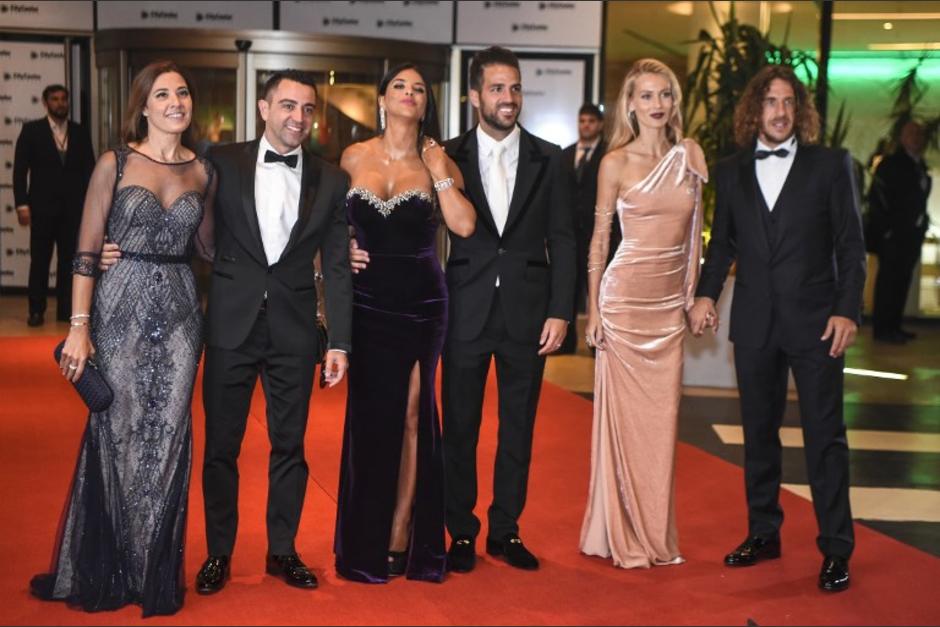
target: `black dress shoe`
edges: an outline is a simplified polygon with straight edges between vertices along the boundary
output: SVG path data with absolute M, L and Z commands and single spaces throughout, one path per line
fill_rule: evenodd
M 268 555 L 266 561 L 266 572 L 282 579 L 289 585 L 300 588 L 313 589 L 318 586 L 318 581 L 314 575 L 300 559 L 296 553 L 285 555 Z
M 518 535 L 514 534 L 508 534 L 500 540 L 487 539 L 486 551 L 489 555 L 503 557 L 511 566 L 526 570 L 536 570 L 539 566 L 539 561 L 531 552 L 527 550 Z
M 779 558 L 781 554 L 781 546 L 779 538 L 771 539 L 759 536 L 753 536 L 748 538 L 743 542 L 733 551 L 724 557 L 724 561 L 725 565 L 734 567 L 743 566 L 751 566 L 762 560 Z
M 454 538 L 447 556 L 447 569 L 453 572 L 466 573 L 474 570 L 476 559 L 474 538 L 467 536 L 459 536 Z
M 873 333 L 873 339 L 877 342 L 879 342 L 897 345 L 905 345 L 909 339 L 899 331 L 890 331 L 892 332 L 878 333 Z
M 26 324 L 30 327 L 36 327 L 44 325 L 44 315 L 41 313 L 30 313 Z
M 827 556 L 823 562 L 818 581 L 818 585 L 823 591 L 834 592 L 843 591 L 849 587 L 850 580 L 848 566 L 848 560 L 844 558 L 835 556 Z
M 230 577 L 230 565 L 228 556 L 209 556 L 200 569 L 196 577 L 196 589 L 197 593 L 205 595 L 215 593 L 221 590 Z
M 898 329 L 898 333 L 902 336 L 908 340 L 912 340 L 916 339 L 917 335 L 916 333 L 908 331 L 902 328 L 903 329 Z

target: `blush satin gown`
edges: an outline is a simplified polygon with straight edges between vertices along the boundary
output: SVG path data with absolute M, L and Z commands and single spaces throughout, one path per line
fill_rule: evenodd
M 689 138 L 676 144 L 643 180 L 619 193 L 615 207 L 624 237 L 607 269 L 603 271 L 614 208 L 598 206 L 588 272 L 604 271 L 599 294 L 599 310 L 606 348 L 596 352 L 596 361 L 591 473 L 588 501 L 581 532 L 580 549 L 585 554 L 612 558 L 615 566 L 630 568 L 681 563 L 674 509 L 674 461 L 683 364 L 683 341 L 687 327 L 685 312 L 692 303 L 701 252 L 702 213 L 701 190 L 707 175 L 702 150 Z

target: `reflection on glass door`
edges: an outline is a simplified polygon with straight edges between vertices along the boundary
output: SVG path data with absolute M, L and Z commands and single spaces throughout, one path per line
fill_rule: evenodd
M 256 101 L 262 97 L 264 84 L 277 69 L 288 67 L 309 71 L 313 76 L 317 86 L 318 97 L 317 110 L 311 133 L 309 149 L 331 163 L 338 163 L 342 152 L 348 145 L 372 137 L 376 131 L 375 109 L 377 97 L 377 84 L 381 67 L 380 63 L 338 60 L 326 58 L 279 55 L 250 55 L 248 99 L 255 111 L 253 128 L 249 127 L 246 134 L 250 138 L 260 137 L 264 130 L 264 123 L 257 112 Z

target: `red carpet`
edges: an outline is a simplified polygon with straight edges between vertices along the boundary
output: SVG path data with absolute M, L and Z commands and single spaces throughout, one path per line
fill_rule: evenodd
M 256 398 L 240 462 L 242 482 L 241 522 L 230 584 L 218 595 L 203 598 L 189 590 L 183 610 L 175 616 L 148 619 L 147 624 L 715 624 L 744 625 L 749 619 L 759 624 L 936 624 L 940 619 L 940 560 L 858 525 L 851 590 L 826 596 L 814 586 L 821 559 L 814 547 L 815 524 L 810 503 L 788 493 L 782 495 L 786 516 L 783 559 L 749 569 L 731 570 L 721 566 L 722 555 L 743 537 L 745 517 L 741 469 L 690 446 L 680 444 L 678 456 L 678 518 L 685 565 L 630 572 L 613 568 L 608 561 L 580 555 L 577 548 L 589 474 L 591 403 L 546 383 L 538 422 L 528 504 L 521 524 L 523 538 L 542 560 L 541 571 L 521 572 L 485 556 L 471 575 L 450 575 L 442 585 L 396 580 L 385 586 L 357 584 L 339 579 L 333 570 L 332 543 L 345 389 L 315 393 L 306 447 L 312 475 L 297 549 L 320 578 L 321 588 L 311 592 L 292 589 L 263 573 L 267 442 L 260 394 Z M 30 576 L 47 568 L 85 417 L 80 400 L 56 372 L 50 354 L 57 338 L 0 338 L 0 472 L 3 476 L 0 521 L 0 624 L 141 624 L 137 606 L 110 613 L 87 614 L 30 597 L 27 588 Z M 205 555 L 200 475 L 203 436 L 201 398 L 198 385 L 194 411 L 195 453 L 186 560 L 188 586 Z M 495 390 L 491 381 L 480 448 L 482 513 L 488 503 L 495 435 Z

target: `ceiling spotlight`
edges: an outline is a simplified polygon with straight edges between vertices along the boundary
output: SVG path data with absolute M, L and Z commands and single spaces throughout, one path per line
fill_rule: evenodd
M 884 22 L 883 26 L 884 30 L 892 30 L 893 28 L 893 23 L 891 22 Z
M 681 1 L 677 2 L 673 2 L 666 6 L 668 11 L 674 14 L 684 16 L 691 16 L 693 12 L 693 2 L 689 1 Z

